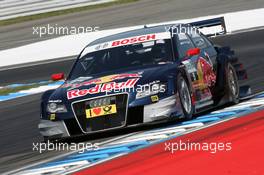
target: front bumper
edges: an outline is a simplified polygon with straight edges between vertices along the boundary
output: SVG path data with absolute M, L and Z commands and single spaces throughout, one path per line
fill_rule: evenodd
M 154 122 L 161 120 L 165 120 L 172 117 L 177 117 L 182 115 L 182 112 L 178 97 L 176 94 L 171 96 L 160 100 L 158 102 L 142 106 L 127 108 L 128 104 L 123 107 L 125 112 L 122 114 L 123 118 L 122 120 L 117 120 L 120 122 L 120 126 L 114 127 L 110 127 L 102 129 L 101 128 L 97 130 L 91 131 L 85 131 L 84 133 L 82 126 L 79 122 L 81 117 L 86 118 L 85 116 L 81 116 L 78 118 L 75 114 L 75 117 L 71 119 L 55 121 L 47 120 L 41 120 L 38 126 L 41 134 L 43 137 L 58 138 L 73 136 L 89 134 L 122 128 L 123 127 L 128 127 L 131 125 L 137 125 Z M 90 123 L 83 125 L 86 126 L 90 126 L 90 124 L 93 128 L 97 128 L 100 126 L 105 126 L 105 124 L 111 124 L 111 119 L 118 119 L 116 115 L 111 117 L 102 117 L 94 118 L 99 121 L 85 121 Z M 123 102 L 128 102 L 125 98 Z
M 143 121 L 144 123 L 151 122 L 159 120 L 161 120 L 175 116 L 180 116 L 182 113 L 181 107 L 176 95 L 174 95 L 167 98 L 160 100 L 159 102 L 147 105 L 144 106 L 144 119 Z
M 70 136 L 70 135 L 64 122 L 65 121 L 56 121 L 44 120 L 40 120 L 40 122 L 38 126 L 39 130 L 40 130 L 40 134 L 44 137 L 55 138 L 59 138 L 66 137 Z

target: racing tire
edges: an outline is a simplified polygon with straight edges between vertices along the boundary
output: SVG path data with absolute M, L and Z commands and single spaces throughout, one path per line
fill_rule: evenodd
M 44 136 L 43 138 L 43 142 L 46 143 L 50 142 L 51 143 L 58 141 L 58 139 L 47 136 Z
M 239 101 L 239 88 L 238 79 L 235 68 L 231 65 L 233 64 L 228 63 L 226 69 L 226 93 L 230 103 L 235 104 L 237 104 Z
M 177 78 L 177 88 L 180 101 L 182 109 L 185 119 L 189 120 L 192 119 L 194 111 L 194 105 L 192 104 L 192 100 L 190 88 L 187 82 L 182 75 L 179 75 Z
M 51 141 L 50 137 L 44 136 L 43 139 L 44 143 L 48 143 L 46 142 Z

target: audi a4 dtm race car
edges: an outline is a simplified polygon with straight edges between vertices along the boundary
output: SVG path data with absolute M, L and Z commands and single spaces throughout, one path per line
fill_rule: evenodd
M 190 119 L 196 114 L 216 106 L 228 103 L 238 103 L 240 91 L 238 81 L 246 78 L 246 73 L 230 48 L 217 46 L 212 43 L 208 38 L 189 25 L 177 24 L 163 25 L 138 29 L 109 36 L 96 40 L 85 47 L 79 55 L 63 85 L 56 89 L 47 91 L 43 95 L 41 101 L 41 117 L 39 125 L 40 132 L 45 139 L 55 139 L 106 131 L 136 125 L 182 118 Z M 53 80 L 64 79 L 64 73 L 51 75 Z

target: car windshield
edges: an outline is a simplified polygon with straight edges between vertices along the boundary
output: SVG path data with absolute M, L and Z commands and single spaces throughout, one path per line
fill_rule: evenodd
M 80 57 L 80 58 L 75 65 L 71 73 L 70 79 L 74 79 L 79 77 L 83 77 L 114 71 L 119 71 L 123 69 L 135 68 L 139 68 L 145 66 L 157 65 L 166 64 L 172 61 L 172 54 L 171 39 L 158 39 L 154 40 L 140 43 L 136 43 L 128 45 L 124 45 L 122 46 L 109 48 L 91 52 L 84 54 L 85 49 Z

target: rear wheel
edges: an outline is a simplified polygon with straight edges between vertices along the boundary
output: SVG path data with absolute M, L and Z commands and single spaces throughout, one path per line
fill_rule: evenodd
M 180 102 L 182 107 L 183 113 L 186 119 L 191 119 L 193 115 L 194 110 L 194 106 L 193 106 L 191 98 L 191 94 L 190 89 L 186 81 L 183 76 L 179 75 L 177 79 L 177 88 L 180 100 Z
M 235 70 L 233 66 L 229 63 L 227 64 L 226 75 L 226 82 L 227 94 L 230 102 L 235 104 L 239 102 L 239 87 L 237 75 Z
M 54 142 L 58 141 L 58 139 L 46 136 L 44 136 L 43 139 L 44 143 L 46 143 L 51 142 L 49 143 Z
M 50 137 L 46 136 L 43 137 L 44 143 L 48 143 L 46 142 L 51 141 Z

